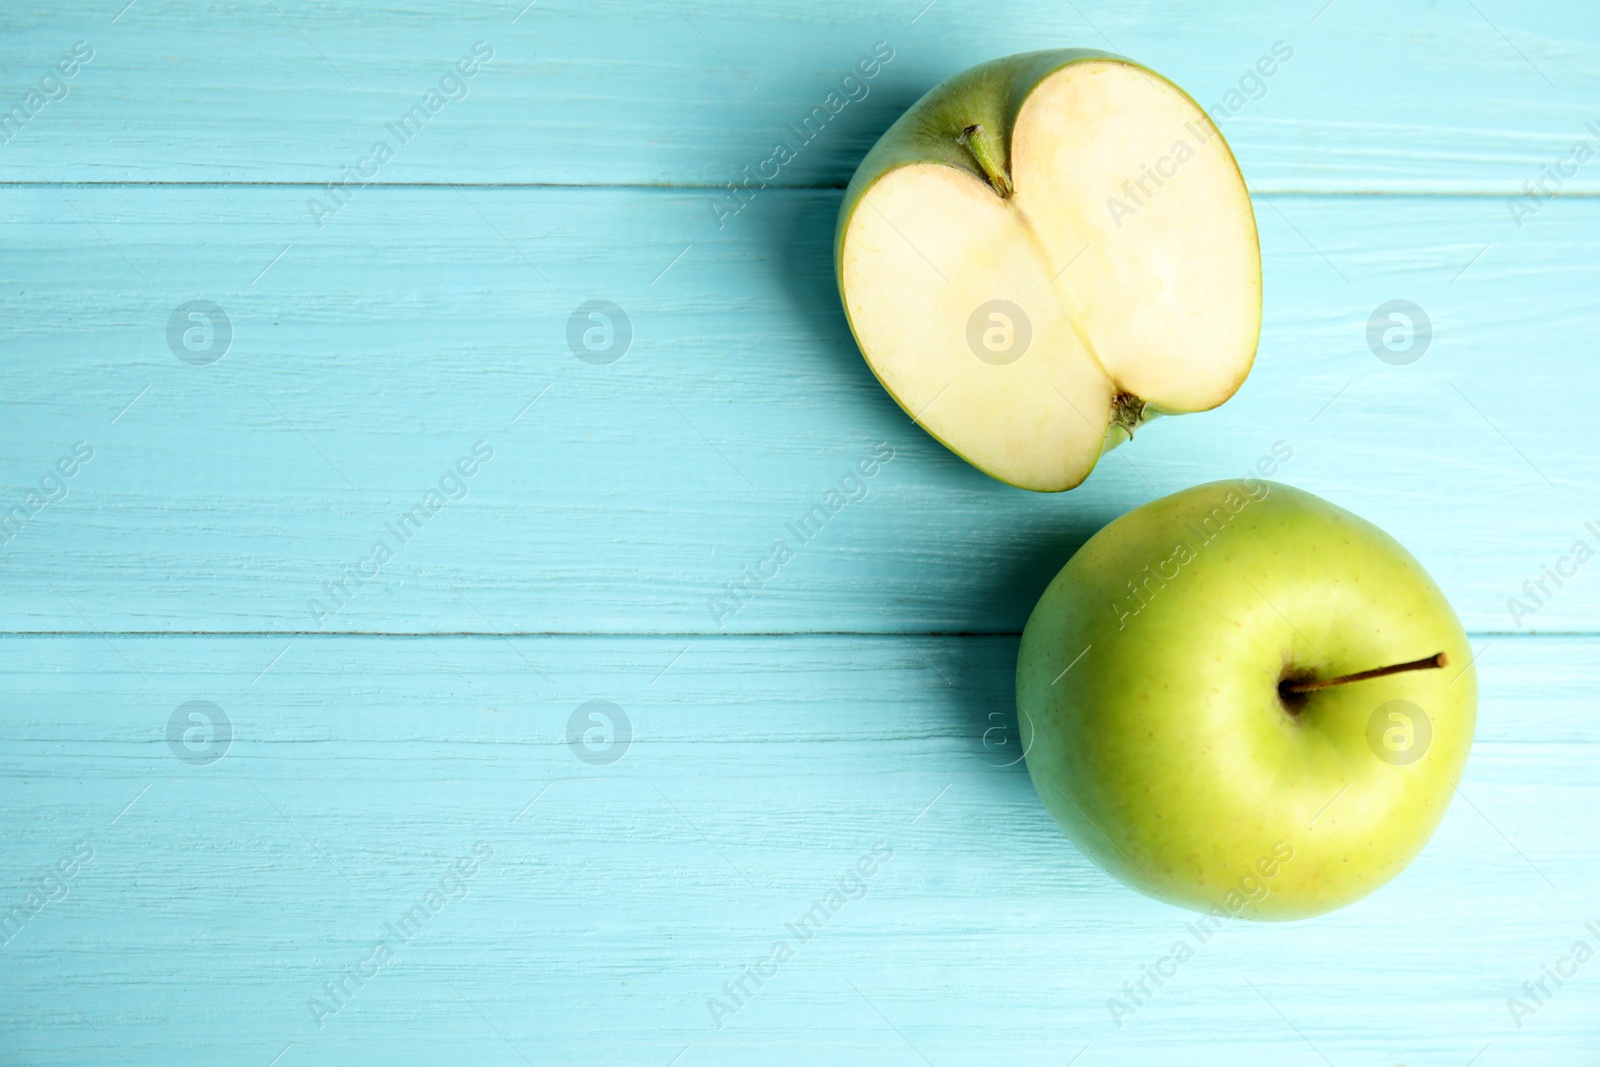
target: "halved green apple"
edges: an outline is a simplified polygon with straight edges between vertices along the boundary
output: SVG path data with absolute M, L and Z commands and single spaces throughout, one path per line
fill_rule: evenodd
M 1205 112 L 1171 82 L 1121 56 L 1085 50 L 1054 50 L 1013 56 L 974 67 L 931 90 L 885 133 L 854 174 L 840 213 L 835 264 L 846 315 L 870 368 L 898 403 L 928 432 L 983 471 L 1014 486 L 1058 492 L 1080 484 L 1102 455 L 1155 415 L 1195 412 L 1219 406 L 1241 386 L 1253 362 L 1262 322 L 1259 242 L 1248 190 L 1228 146 Z

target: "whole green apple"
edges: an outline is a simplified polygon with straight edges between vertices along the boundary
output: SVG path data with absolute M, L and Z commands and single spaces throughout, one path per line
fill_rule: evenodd
M 1055 492 L 1080 484 L 1105 451 L 1131 439 L 1136 428 L 1156 415 L 1210 410 L 1234 394 L 1252 366 L 1261 328 L 1260 248 L 1249 193 L 1229 148 L 1205 111 L 1170 81 L 1122 56 L 1069 48 L 1016 55 L 974 67 L 934 88 L 894 123 L 860 164 L 843 199 L 836 239 L 836 274 L 847 318 L 869 366 L 894 399 L 929 433 L 985 472 L 1012 485 Z
M 1445 813 L 1466 762 L 1474 732 L 1477 691 L 1469 643 L 1449 603 L 1418 562 L 1382 530 L 1314 495 L 1278 483 L 1247 479 L 1206 484 L 1151 502 L 1115 520 L 1085 543 L 1050 584 L 1025 626 L 1017 671 L 1019 725 L 1029 771 L 1045 805 L 1073 843 L 1127 885 L 1170 903 L 1223 916 L 1276 920 L 1313 916 L 1355 901 L 1391 880 L 1420 852 Z

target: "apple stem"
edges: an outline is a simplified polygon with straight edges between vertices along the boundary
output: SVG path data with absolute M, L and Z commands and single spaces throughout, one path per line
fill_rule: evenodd
M 996 146 L 986 134 L 981 124 L 971 124 L 963 130 L 958 140 L 971 154 L 988 182 L 1002 198 L 1008 198 L 1015 192 L 1012 183 L 1000 163 Z
M 1112 399 L 1111 412 L 1111 421 L 1113 425 L 1120 426 L 1127 434 L 1129 441 L 1133 440 L 1135 429 L 1147 421 L 1144 416 L 1146 402 L 1133 394 L 1119 391 Z
M 1280 684 L 1280 691 L 1287 694 L 1301 694 L 1325 689 L 1344 684 L 1416 670 L 1446 667 L 1449 661 L 1447 654 L 1442 651 L 1434 655 L 1407 662 L 1345 675 L 1328 679 L 1296 682 L 1284 682 Z

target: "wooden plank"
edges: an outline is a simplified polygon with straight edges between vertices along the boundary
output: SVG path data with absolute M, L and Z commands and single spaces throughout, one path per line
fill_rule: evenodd
M 1014 52 L 1057 46 L 1109 47 L 1162 70 L 1218 114 L 1252 181 L 1266 191 L 1450 190 L 1517 194 L 1565 155 L 1600 117 L 1600 26 L 1594 10 L 1556 0 L 1437 5 L 1353 0 L 1285 6 L 1267 1 L 1199 7 L 1173 0 L 1063 4 L 1029 0 L 1004 7 L 954 1 L 818 6 L 793 0 L 753 6 L 737 0 L 675 0 L 674 4 L 592 3 L 320 3 L 304 0 L 244 6 L 213 0 L 202 4 L 61 5 L 0 13 L 0 65 L 9 72 L 4 108 L 31 103 L 34 111 L 4 132 L 0 179 L 16 181 L 342 181 L 385 140 L 394 158 L 364 167 L 366 181 L 409 182 L 726 185 L 758 165 L 835 91 L 838 111 L 773 180 L 784 186 L 842 185 L 877 134 L 926 89 L 971 64 Z M 843 82 L 881 40 L 894 58 L 867 82 Z M 478 41 L 493 55 L 469 80 L 442 82 Z M 94 55 L 65 82 L 44 82 L 80 40 Z M 418 103 L 435 106 L 413 137 L 396 136 L 389 128 Z M 1592 163 L 1562 181 L 1566 192 L 1600 190 L 1600 171 Z M 1279 68 L 1270 55 L 1278 41 L 1294 54 Z
M 1280 440 L 1294 450 L 1278 476 L 1368 516 L 1418 553 L 1475 632 L 1592 631 L 1600 618 L 1600 573 L 1582 569 L 1516 620 L 1506 606 L 1589 532 L 1600 428 L 1569 401 L 1590 381 L 1599 270 L 1589 245 L 1600 203 L 1567 200 L 1506 241 L 1492 201 L 1467 198 L 1275 198 L 1258 203 L 1269 280 L 1264 344 L 1241 394 L 1217 412 L 1155 423 L 1070 495 L 1036 496 L 988 480 L 928 438 L 885 396 L 860 359 L 838 309 L 829 256 L 837 192 L 776 192 L 737 234 L 707 225 L 701 193 L 658 191 L 371 189 L 309 241 L 297 218 L 305 188 L 15 188 L 0 211 L 9 239 L 0 259 L 8 375 L 0 447 L 5 510 L 23 506 L 79 441 L 95 453 L 4 545 L 0 584 L 10 631 L 753 632 L 1019 631 L 1037 594 L 1078 543 L 1130 506 L 1201 481 L 1243 475 Z M 1368 317 L 1394 297 L 1417 301 L 1432 319 L 1432 340 L 1420 362 L 1391 366 L 1368 348 Z M 594 298 L 620 303 L 634 333 L 625 358 L 601 367 L 575 358 L 566 334 L 577 307 Z M 201 298 L 224 306 L 233 332 L 227 355 L 206 367 L 166 332 L 175 310 Z M 791 528 L 883 447 L 894 456 L 803 543 Z M 796 554 L 746 599 L 726 589 L 772 557 L 781 538 Z M 441 484 L 462 499 L 417 513 Z M 396 553 L 371 579 L 380 538 Z M 495 458 L 474 465 L 476 442 Z
M 1009 707 L 1014 638 L 632 638 L 82 637 L 0 638 L 10 714 L 0 720 L 0 798 L 9 816 L 3 904 L 13 904 L 83 841 L 93 854 L 0 950 L 0 1058 L 30 1064 L 134 1063 L 434 1063 L 445 1046 L 462 1061 L 719 1064 L 761 1056 L 795 1062 L 1055 1063 L 1084 1062 L 1298 1063 L 1465 1062 L 1577 1062 L 1593 1044 L 1598 988 L 1586 968 L 1517 1029 L 1505 1005 L 1594 922 L 1600 728 L 1593 715 L 1600 642 L 1579 638 L 1505 639 L 1483 661 L 1480 736 L 1461 792 L 1433 843 L 1403 876 L 1368 900 L 1313 922 L 1225 928 L 1119 1028 L 1106 1004 L 1186 933 L 1186 915 L 1110 882 L 1051 825 L 1013 754 L 979 740 Z M 707 1003 L 788 935 L 785 927 L 876 846 L 885 850 L 865 886 L 749 1000 L 715 1021 Z M 570 717 L 595 698 L 624 709 L 633 739 L 614 763 L 585 763 L 567 741 Z M 225 709 L 233 739 L 209 764 L 204 732 L 169 745 L 168 718 L 193 699 Z M 387 937 L 396 954 L 317 1026 L 309 1002 Z M 386 931 L 465 857 L 478 865 L 404 944 Z
M 1170 0 L 815 5 L 682 0 L 666 3 L 112 3 L 0 10 L 1 329 L 0 524 L 0 806 L 0 1062 L 42 1064 L 454 1062 L 718 1063 L 1576 1063 L 1595 1048 L 1596 963 L 1551 991 L 1548 970 L 1595 932 L 1600 581 L 1586 564 L 1556 581 L 1577 540 L 1600 547 L 1592 490 L 1600 431 L 1578 408 L 1593 377 L 1599 162 L 1552 180 L 1579 138 L 1600 145 L 1600 15 L 1555 2 L 1239 4 L 1212 10 Z M 1119 1026 L 1107 1003 L 1191 932 L 1187 917 L 1111 882 L 1064 841 L 1014 759 L 1014 635 L 1048 578 L 1080 541 L 1130 506 L 1199 481 L 1243 473 L 1280 441 L 1294 450 L 1279 476 L 1366 514 L 1414 548 L 1476 633 L 1483 701 L 1477 748 L 1454 806 L 1425 854 L 1391 887 L 1328 918 L 1283 926 L 1229 925 Z M 839 189 L 876 135 L 930 85 L 982 58 L 1054 44 L 1111 47 L 1154 65 L 1214 107 L 1256 190 L 1269 282 L 1263 352 L 1243 393 L 1217 414 L 1157 423 L 1070 496 L 1036 497 L 990 482 L 922 434 L 877 388 L 838 314 L 829 255 Z M 737 215 L 725 187 L 761 163 L 880 43 L 894 54 Z M 1415 301 L 1433 326 L 1420 360 L 1384 363 L 1368 339 L 1375 308 Z M 620 304 L 632 338 L 620 360 L 579 359 L 569 331 L 591 301 Z M 865 890 L 804 942 L 787 928 L 861 863 Z M 227 352 L 184 347 L 196 300 L 226 308 Z M 780 537 L 797 551 L 745 604 L 727 595 Z M 1294 52 L 1246 98 L 1226 96 L 1279 41 Z M 783 938 L 797 953 L 750 996 L 748 970 Z M 444 94 L 419 131 L 392 128 L 431 88 Z M 335 192 L 382 138 L 394 157 Z M 184 730 L 225 714 L 227 744 Z M 803 539 L 790 527 L 820 503 L 828 519 Z M 1568 196 L 1509 204 L 1535 180 Z M 479 40 L 478 73 L 446 78 Z

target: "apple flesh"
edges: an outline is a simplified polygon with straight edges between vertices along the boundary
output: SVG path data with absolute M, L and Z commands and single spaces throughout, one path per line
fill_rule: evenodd
M 1313 495 L 1276 483 L 1247 480 L 1206 484 L 1148 503 L 1111 523 L 1083 545 L 1051 583 L 1026 624 L 1016 669 L 1019 723 L 1028 769 L 1045 805 L 1076 847 L 1127 885 L 1172 904 L 1232 917 L 1293 920 L 1342 907 L 1387 883 L 1419 853 L 1444 815 L 1468 758 L 1476 717 L 1476 679 L 1467 638 L 1444 596 L 1416 560 L 1379 528 Z M 1293 691 L 1388 665 L 1401 665 L 1397 673 Z
M 835 265 L 846 315 L 868 364 L 895 400 L 936 438 L 993 477 L 1031 490 L 1060 491 L 1080 484 L 1105 450 L 1124 442 L 1149 417 L 1211 409 L 1231 397 L 1249 373 L 1259 339 L 1261 310 L 1260 250 L 1249 194 L 1228 146 L 1203 110 L 1172 83 L 1124 58 L 1084 49 L 1021 54 L 975 67 L 930 91 L 887 131 L 857 169 L 840 212 Z

